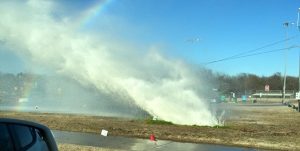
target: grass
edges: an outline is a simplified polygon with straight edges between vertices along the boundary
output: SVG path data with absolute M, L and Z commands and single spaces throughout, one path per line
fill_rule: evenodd
M 230 127 L 228 126 L 216 125 L 212 127 L 215 128 L 220 128 L 225 129 Z
M 144 121 L 146 124 L 159 125 L 175 125 L 175 124 L 169 121 L 168 121 L 157 119 L 155 119 L 154 121 L 153 116 L 149 116 L 145 118 Z
M 220 128 L 222 129 L 231 128 L 228 126 L 217 125 L 213 126 L 203 126 L 195 125 L 191 125 L 194 127 L 201 127 L 214 128 Z
M 175 125 L 171 122 L 162 120 L 157 120 L 147 119 L 145 120 L 146 124 L 150 124 L 161 125 Z

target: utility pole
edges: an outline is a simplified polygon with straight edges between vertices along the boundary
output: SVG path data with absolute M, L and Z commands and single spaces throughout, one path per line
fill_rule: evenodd
M 299 82 L 298 80 L 299 84 L 298 95 L 300 92 L 300 50 L 299 52 L 299 73 L 298 78 Z M 300 32 L 299 19 L 300 7 L 298 10 L 297 26 L 297 27 Z M 300 100 L 298 100 L 298 112 L 300 112 Z
M 298 92 L 300 92 L 300 49 L 299 52 L 299 70 L 298 81 L 299 83 L 298 82 L 299 85 Z M 299 18 L 300 14 L 299 15 L 300 11 L 300 7 L 298 10 L 297 24 L 297 27 L 300 32 Z
M 284 76 L 283 91 L 283 95 L 282 104 L 285 103 L 285 97 L 286 83 L 286 68 L 287 64 L 286 66 L 287 62 L 287 56 L 286 58 L 287 52 L 286 51 L 288 50 L 285 50 L 284 53 Z M 284 27 L 286 27 L 286 39 L 288 39 L 288 30 L 289 22 L 285 22 L 284 24 L 283 22 Z M 288 47 L 288 43 L 286 42 L 287 47 Z

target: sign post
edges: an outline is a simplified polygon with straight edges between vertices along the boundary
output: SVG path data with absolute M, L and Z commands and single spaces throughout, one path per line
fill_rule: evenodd
M 267 100 L 269 96 L 270 87 L 267 83 L 265 86 L 265 91 L 267 92 L 267 96 L 266 94 L 267 97 L 266 100 Z

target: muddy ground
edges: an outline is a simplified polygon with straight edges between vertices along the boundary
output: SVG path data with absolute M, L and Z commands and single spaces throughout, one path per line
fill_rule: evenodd
M 46 125 L 52 129 L 59 130 L 81 132 L 100 133 L 101 128 L 109 131 L 109 135 L 134 137 L 143 138 L 148 138 L 151 133 L 155 134 L 158 139 L 170 140 L 184 142 L 204 143 L 221 144 L 237 146 L 252 147 L 265 149 L 288 150 L 300 150 L 300 113 L 286 106 L 283 106 L 277 103 L 251 104 L 239 104 L 229 103 L 227 104 L 220 104 L 218 108 L 224 108 L 226 111 L 226 117 L 225 126 L 221 127 L 194 126 L 161 124 L 150 124 L 145 121 L 147 120 L 141 120 L 118 118 L 109 117 L 91 116 L 65 114 L 45 113 L 3 112 L 5 111 L 0 112 L 0 117 L 8 117 L 35 121 Z

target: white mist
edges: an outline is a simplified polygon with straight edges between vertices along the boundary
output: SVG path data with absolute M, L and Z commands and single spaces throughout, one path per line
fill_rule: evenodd
M 103 92 L 112 95 L 117 94 L 128 100 L 133 102 L 144 110 L 160 119 L 170 121 L 174 123 L 191 125 L 195 124 L 200 125 L 214 125 L 218 123 L 212 112 L 209 110 L 209 106 L 198 93 L 195 88 L 205 86 L 205 81 L 200 81 L 190 66 L 181 61 L 173 59 L 168 59 L 159 54 L 159 50 L 151 50 L 147 53 L 142 55 L 138 51 L 128 47 L 119 42 L 104 41 L 105 37 L 100 34 L 96 37 L 78 31 L 75 27 L 74 23 L 67 19 L 57 20 L 52 17 L 52 13 L 55 12 L 55 5 L 48 1 L 29 1 L 27 2 L 1 2 L 0 7 L 0 39 L 7 48 L 22 56 L 30 61 L 55 70 L 57 73 L 65 75 L 75 79 L 84 85 L 93 85 Z

